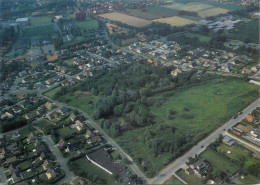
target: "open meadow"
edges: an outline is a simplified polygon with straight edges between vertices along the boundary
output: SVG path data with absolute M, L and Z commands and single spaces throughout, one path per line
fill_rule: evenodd
M 143 27 L 147 26 L 151 24 L 151 21 L 143 19 L 137 17 L 131 16 L 117 12 L 113 12 L 111 13 L 101 14 L 98 16 L 112 21 L 116 21 L 121 22 L 128 25 L 135 27 Z
M 143 128 L 136 129 L 125 132 L 122 136 L 115 138 L 119 145 L 127 151 L 140 166 L 148 176 L 153 176 L 171 160 L 172 154 L 166 152 L 154 156 L 147 145 L 143 142 L 143 136 L 148 130 L 153 133 L 157 133 L 159 125 L 166 124 L 177 128 L 178 132 L 184 135 L 189 135 L 193 138 L 191 142 L 196 142 L 200 140 L 220 126 L 242 109 L 258 97 L 258 88 L 245 82 L 234 80 L 236 81 L 224 81 L 220 83 L 210 82 L 209 83 L 193 87 L 181 91 L 177 93 L 172 91 L 173 96 L 169 98 L 165 98 L 161 95 L 157 95 L 148 99 L 149 102 L 153 102 L 153 105 L 149 108 L 155 117 L 155 125 Z M 170 109 L 176 112 L 173 119 L 169 120 L 167 116 Z M 146 163 L 145 169 L 141 164 L 144 159 Z
M 173 26 L 182 26 L 190 24 L 195 24 L 198 22 L 191 20 L 187 19 L 176 16 L 171 17 L 158 19 L 152 20 L 155 22 L 165 23 L 170 25 Z

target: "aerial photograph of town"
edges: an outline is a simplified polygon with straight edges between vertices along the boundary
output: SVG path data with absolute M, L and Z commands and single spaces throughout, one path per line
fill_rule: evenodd
M 0 185 L 23 184 L 49 184 L 70 185 L 103 184 L 260 184 L 260 44 L 259 40 L 260 0 L 0 0 Z

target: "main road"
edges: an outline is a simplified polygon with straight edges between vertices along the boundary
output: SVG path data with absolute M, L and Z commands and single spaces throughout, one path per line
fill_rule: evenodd
M 219 137 L 220 134 L 226 134 L 228 129 L 229 129 L 236 124 L 241 121 L 249 114 L 255 109 L 260 106 L 260 98 L 259 98 L 241 112 L 243 113 L 237 117 L 237 118 L 229 120 L 229 121 L 220 127 L 212 133 L 206 138 L 193 147 L 186 153 L 181 157 L 180 157 L 174 161 L 162 170 L 157 176 L 153 178 L 148 180 L 148 184 L 161 184 L 165 182 L 167 180 L 173 175 L 174 175 L 176 171 L 184 166 L 189 157 L 194 157 L 204 151 L 209 144 L 215 141 L 215 139 Z

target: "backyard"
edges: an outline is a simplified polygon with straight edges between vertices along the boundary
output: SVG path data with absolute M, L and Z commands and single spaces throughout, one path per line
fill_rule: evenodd
M 92 182 L 98 179 L 100 179 L 103 184 L 115 184 L 115 180 L 112 175 L 109 174 L 102 169 L 98 167 L 89 161 L 88 160 L 86 157 L 83 157 L 76 160 L 72 161 L 69 163 L 70 167 L 77 169 L 79 171 L 83 171 L 89 175 L 87 176 L 89 176 L 93 177 L 88 179 L 92 181 Z
M 211 173 L 218 174 L 221 172 L 222 172 L 226 173 L 229 177 L 231 176 L 240 169 L 240 166 L 236 163 L 233 162 L 226 157 L 223 156 L 209 148 L 201 154 L 201 157 L 209 162 L 212 167 L 213 165 L 213 172 Z

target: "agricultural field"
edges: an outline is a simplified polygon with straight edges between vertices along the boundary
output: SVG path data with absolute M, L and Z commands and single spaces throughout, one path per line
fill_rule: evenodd
M 174 3 L 171 5 L 167 6 L 168 8 L 180 10 L 187 11 L 192 11 L 196 12 L 207 9 L 213 8 L 213 6 L 212 5 L 198 2 L 194 2 L 196 3 L 185 3 L 187 4 L 179 3 Z
M 200 11 L 198 13 L 199 16 L 204 18 L 206 17 L 215 16 L 220 14 L 224 14 L 228 12 L 229 10 L 222 8 L 211 8 L 213 9 L 208 9 Z
M 88 31 L 88 30 L 92 30 L 97 29 L 99 28 L 98 21 L 95 19 L 87 18 L 86 20 L 82 21 L 76 21 L 76 24 L 80 29 Z
M 175 16 L 179 13 L 177 12 L 179 11 L 168 8 L 160 6 L 157 6 L 153 7 L 149 7 L 142 9 L 127 9 L 126 12 L 122 12 L 128 14 L 132 16 L 138 17 L 143 19 L 152 20 L 162 18 Z
M 151 21 L 143 19 L 137 17 L 131 16 L 117 12 L 113 12 L 111 13 L 101 14 L 98 16 L 112 21 L 116 21 L 121 22 L 128 25 L 135 27 L 143 27 L 147 26 L 151 24 Z
M 195 24 L 198 22 L 187 19 L 176 16 L 172 16 L 174 17 L 163 18 L 161 19 L 156 19 L 152 21 L 157 22 L 169 24 L 172 26 L 182 26 L 190 24 Z
M 86 172 L 89 175 L 87 176 L 93 177 L 90 179 L 100 179 L 103 185 L 104 184 L 115 184 L 115 180 L 112 175 L 109 174 L 100 168 L 91 163 L 86 157 L 83 157 L 76 160 L 70 162 L 69 164 L 72 168 L 74 166 L 77 170 Z
M 197 12 L 199 16 L 204 18 L 205 17 L 213 16 L 224 13 L 226 13 L 230 10 L 223 8 L 214 6 L 214 5 L 202 2 L 194 2 L 190 3 L 185 3 L 187 4 L 181 3 L 174 3 L 165 7 L 170 8 L 175 10 L 190 11 Z
M 54 24 L 47 24 L 49 25 L 33 26 L 23 28 L 23 37 L 30 37 L 42 35 L 49 35 L 54 33 L 55 32 L 55 28 Z
M 42 16 L 38 17 L 31 17 L 31 25 L 33 26 L 37 26 L 41 25 L 50 24 L 52 20 L 52 18 L 48 16 Z

